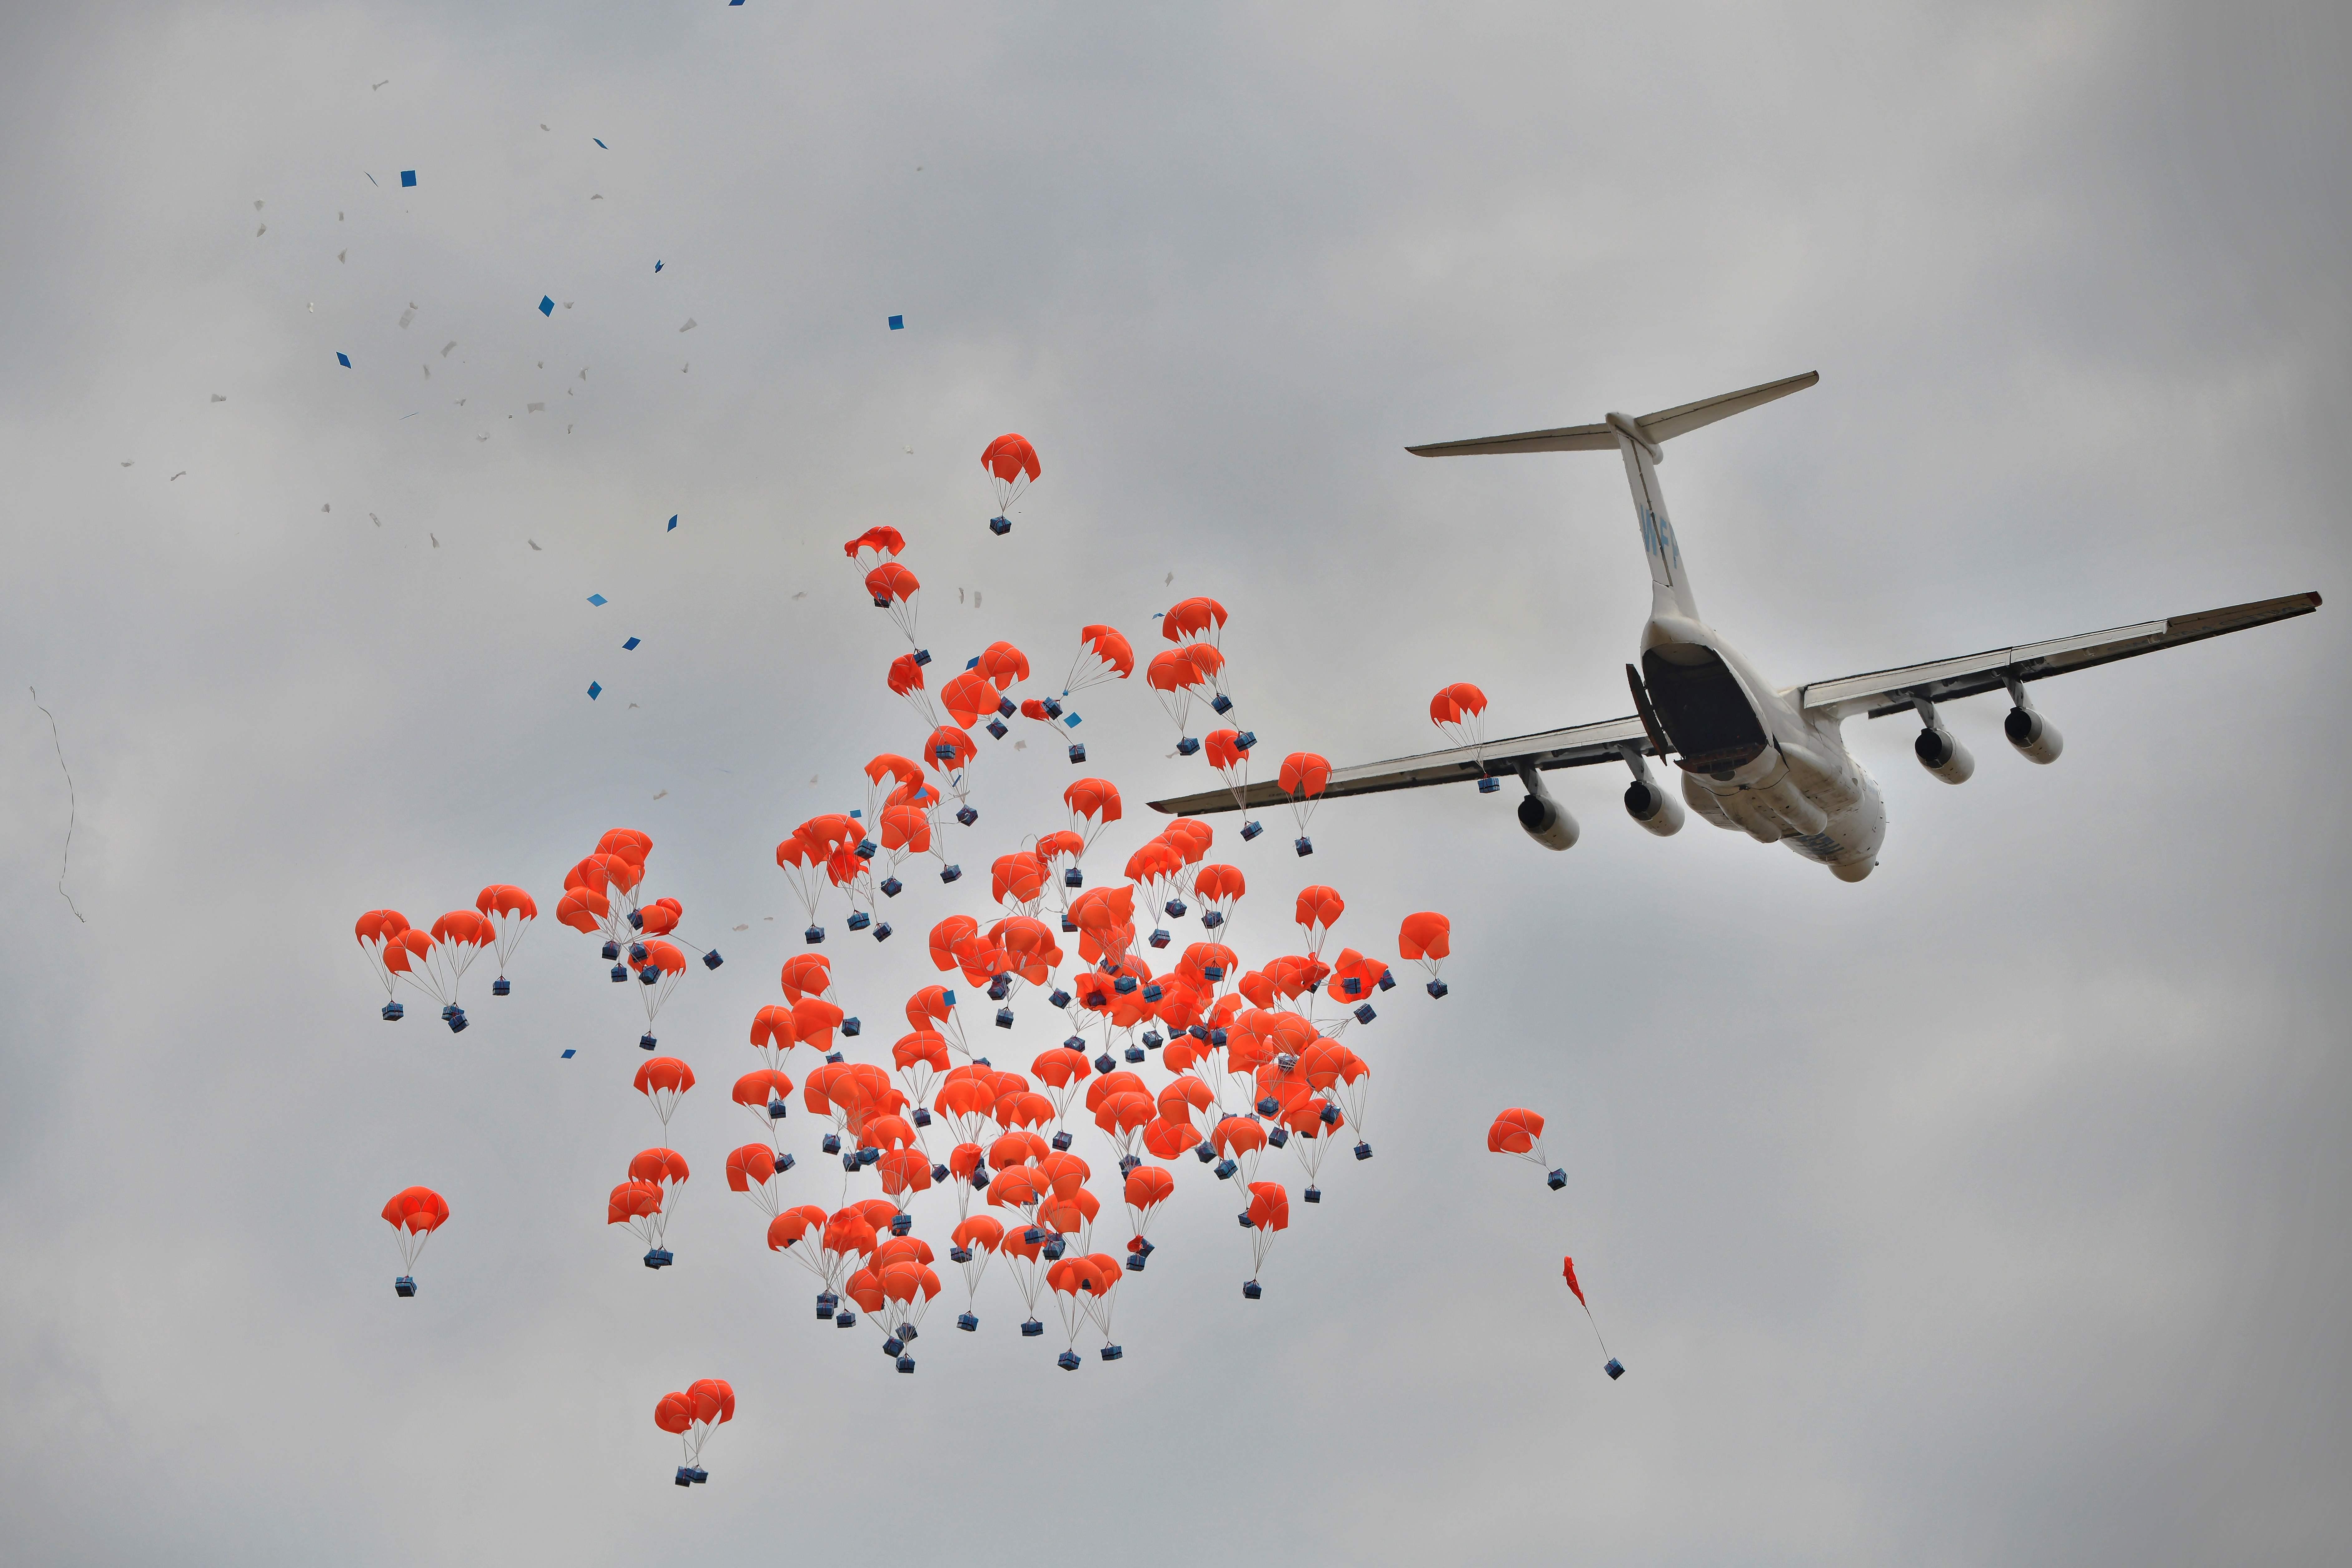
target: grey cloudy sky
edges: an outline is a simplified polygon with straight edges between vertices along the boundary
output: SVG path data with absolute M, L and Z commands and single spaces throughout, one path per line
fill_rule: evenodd
M 1055 672 L 1085 620 L 1137 634 L 1178 593 L 1220 596 L 1245 710 L 1270 746 L 1359 760 L 1425 747 L 1428 691 L 1476 679 L 1500 733 L 1619 713 L 1645 584 L 1618 463 L 1601 457 L 1423 464 L 1402 446 L 1657 407 L 1812 368 L 1819 388 L 1677 443 L 1664 474 L 1703 610 L 1772 677 L 1794 682 L 2342 583 L 2352 391 L 2346 23 L 2332 8 L 2065 7 L 817 7 L 687 5 L 24 7 L 0 20 L 0 463 L 9 476 L 0 782 L 15 981 L 0 1102 L 0 1526 L 27 1563 L 625 1562 L 807 1551 L 1334 1562 L 2320 1563 L 2350 1528 L 2347 1262 L 2344 609 L 2043 687 L 2068 752 L 2046 770 L 2008 752 L 1991 699 L 1950 711 L 1981 768 L 1957 791 L 1918 771 L 1899 721 L 1849 726 L 1893 816 L 1881 870 L 1860 887 L 1700 823 L 1661 843 L 1624 821 L 1610 770 L 1561 776 L 1586 841 L 1566 857 L 1534 849 L 1499 799 L 1450 790 L 1332 805 L 1313 861 L 1223 841 L 1255 881 L 1241 922 L 1268 952 L 1308 871 L 1350 899 L 1339 938 L 1389 953 L 1404 910 L 1454 914 L 1453 997 L 1399 991 L 1355 1042 L 1374 1067 L 1373 1141 L 1276 1245 L 1255 1305 L 1223 1189 L 1186 1174 L 1119 1311 L 1124 1363 L 1055 1373 L 997 1277 L 963 1337 L 951 1282 L 911 1379 L 825 1324 L 719 1172 L 748 1125 L 724 1097 L 795 924 L 772 847 L 877 752 L 917 740 L 878 674 L 897 647 L 836 553 L 871 522 L 904 528 L 942 655 L 1009 636 Z M 604 1194 L 655 1125 L 627 1085 L 635 1029 L 583 941 L 544 919 L 469 1033 L 382 1023 L 349 924 L 382 903 L 421 919 L 508 879 L 539 892 L 616 825 L 652 833 L 652 879 L 731 960 L 685 980 L 661 1033 L 703 1076 L 673 1128 L 696 1169 L 660 1275 L 601 1223 Z M 1139 689 L 1088 700 L 1092 757 L 1134 802 L 1201 785 Z M 984 755 L 968 868 L 1056 819 L 1057 753 Z M 703 1489 L 675 1490 L 653 1401 L 703 1374 L 740 1391 Z M 991 539 L 974 454 L 1002 429 L 1034 438 L 1047 468 L 1010 539 Z M 383 1197 L 432 1184 L 457 1211 L 398 1302 Z M 835 938 L 852 1011 L 892 1021 L 924 955 Z M 1547 1110 L 1566 1192 L 1482 1151 L 1486 1118 L 1509 1102 Z M 1612 1384 L 1556 1274 L 1572 1250 L 1629 1376 Z M 32 685 L 55 715 L 79 798 L 66 906 L 54 889 L 68 804 Z M 910 937 L 961 903 L 918 877 L 898 921 Z M 1058 1034 L 1027 1019 L 1000 1065 Z

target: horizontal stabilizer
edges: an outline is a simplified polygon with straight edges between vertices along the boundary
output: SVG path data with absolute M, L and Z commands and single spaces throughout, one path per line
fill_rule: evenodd
M 1810 373 L 1653 413 L 1630 422 L 1653 447 L 1728 416 L 1818 384 L 1819 373 Z M 1617 430 L 1606 421 L 1596 424 L 1412 447 L 1406 449 L 1413 455 L 1428 457 L 1580 450 L 1614 450 L 1618 443 Z

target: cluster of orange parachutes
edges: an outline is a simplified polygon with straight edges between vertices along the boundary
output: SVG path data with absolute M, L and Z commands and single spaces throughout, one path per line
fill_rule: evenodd
M 1260 1173 L 1269 1150 L 1297 1161 L 1305 1202 L 1319 1205 L 1324 1158 L 1342 1142 L 1366 1159 L 1370 1066 L 1340 1037 L 1374 1020 L 1372 995 L 1395 984 L 1387 963 L 1349 947 L 1326 956 L 1346 900 L 1329 886 L 1306 888 L 1292 905 L 1298 951 L 1246 963 L 1225 940 L 1248 884 L 1240 868 L 1210 860 L 1214 828 L 1182 817 L 1129 854 L 1119 878 L 1088 886 L 1087 857 L 1125 814 L 1112 782 L 1089 776 L 1065 787 L 1066 825 L 1025 839 L 991 864 L 992 916 L 951 913 L 930 927 L 927 952 L 943 982 L 918 988 L 903 1005 L 907 1028 L 881 1059 L 847 1060 L 863 1030 L 835 996 L 833 959 L 813 950 L 798 952 L 779 972 L 782 1000 L 757 1009 L 747 1035 L 759 1064 L 738 1078 L 731 1094 L 762 1134 L 727 1155 L 728 1183 L 762 1215 L 768 1243 L 814 1278 L 818 1317 L 845 1329 L 870 1322 L 898 1369 L 909 1373 L 929 1306 L 942 1288 L 936 1248 L 915 1229 L 939 1191 L 953 1200 L 946 1258 L 964 1279 L 960 1330 L 978 1330 L 977 1297 L 991 1271 L 1010 1275 L 1027 1338 L 1045 1335 L 1043 1303 L 1054 1303 L 1064 1342 L 1056 1363 L 1075 1368 L 1081 1334 L 1099 1335 L 1102 1359 L 1121 1359 L 1113 1331 L 1118 1290 L 1150 1256 L 1150 1224 L 1189 1164 L 1234 1186 L 1252 1258 L 1244 1295 L 1257 1300 L 1269 1247 L 1290 1223 L 1290 1189 Z M 812 931 L 835 890 L 868 919 L 863 812 L 812 817 L 779 847 L 778 864 L 805 894 Z M 796 1166 L 782 1138 L 795 1096 L 844 1173 L 836 1205 L 791 1204 L 784 1176 Z M 1040 999 L 1063 1042 L 1036 1052 L 1024 1072 L 998 1068 L 985 1052 L 988 1027 L 1014 1030 Z M 1423 910 L 1400 926 L 1399 952 L 1434 972 L 1451 949 L 1445 917 Z M 867 768 L 886 825 L 913 792 L 887 755 Z M 1174 947 L 1170 923 L 1196 910 L 1205 933 L 1161 963 L 1145 956 Z M 1125 1206 L 1125 1247 L 1098 1246 L 1094 1228 L 1109 1201 Z M 1088 1121 L 1103 1142 L 1090 1154 L 1076 1147 Z M 804 1046 L 815 1059 L 796 1073 L 793 1057 Z M 966 1007 L 991 1007 L 967 1027 Z
M 1136 650 L 1114 626 L 1086 625 L 1057 696 L 1034 686 L 1031 658 L 1010 641 L 992 641 L 944 680 L 918 637 L 920 587 L 898 530 L 879 525 L 844 543 L 862 586 L 907 639 L 886 682 L 921 721 L 921 744 L 867 761 L 863 797 L 806 818 L 776 845 L 776 863 L 806 918 L 802 946 L 777 972 L 781 996 L 755 1008 L 747 1036 L 756 1061 L 734 1078 L 730 1097 L 758 1131 L 724 1156 L 727 1185 L 757 1211 L 766 1244 L 814 1279 L 817 1318 L 845 1331 L 869 1324 L 898 1372 L 911 1373 L 930 1304 L 960 1275 L 959 1331 L 976 1331 L 991 1275 L 1009 1278 L 1022 1338 L 1045 1338 L 1057 1319 L 1060 1367 L 1077 1368 L 1082 1337 L 1115 1362 L 1118 1298 L 1156 1249 L 1149 1233 L 1183 1179 L 1203 1196 L 1225 1183 L 1250 1253 L 1243 1295 L 1257 1300 L 1272 1247 L 1292 1222 L 1292 1198 L 1318 1206 L 1332 1150 L 1369 1160 L 1373 1066 L 1356 1047 L 1397 980 L 1389 958 L 1331 940 L 1349 906 L 1329 884 L 1300 889 L 1284 923 L 1242 917 L 1252 887 L 1205 820 L 1179 817 L 1145 839 L 1108 847 L 1126 818 L 1119 787 L 1090 773 L 1064 787 L 1060 816 L 1003 839 L 986 861 L 988 897 L 932 919 L 921 948 L 939 976 L 904 999 L 905 1031 L 886 1046 L 846 1009 L 824 944 L 831 918 L 884 942 L 894 933 L 887 913 L 921 856 L 953 887 L 964 873 L 948 841 L 980 817 L 968 797 L 982 732 L 1001 742 L 1017 720 L 1076 730 L 1075 693 L 1132 677 Z M 648 837 L 615 828 L 566 874 L 557 919 L 602 944 L 614 984 L 635 980 L 646 1007 L 643 1048 L 654 1051 L 653 1018 L 688 965 L 677 900 L 644 898 Z M 1176 725 L 1180 754 L 1203 754 L 1243 802 L 1257 738 L 1242 725 L 1222 640 L 1229 617 L 1216 599 L 1193 596 L 1169 608 L 1146 679 Z M 690 1167 L 669 1140 L 670 1119 L 696 1077 L 682 1056 L 649 1056 L 632 1079 L 661 1128 L 607 1195 L 607 1224 L 627 1227 L 649 1268 L 665 1268 Z M 493 888 L 422 936 L 388 910 L 363 917 L 359 934 L 390 985 L 415 968 L 454 997 L 465 943 L 478 948 L 536 912 L 519 889 Z M 698 1481 L 700 1444 L 735 1408 L 730 1385 L 708 1379 L 658 1401 L 656 1422 L 685 1442 L 679 1485 Z M 1428 995 L 1444 997 L 1452 931 L 1445 915 L 1423 910 L 1399 923 L 1394 962 L 1421 964 Z M 1276 775 L 1297 819 L 1296 854 L 1313 854 L 1308 821 L 1334 775 L 1327 758 L 1303 750 L 1284 756 Z M 1030 444 L 1011 435 L 991 444 L 982 459 L 1006 509 L 1040 469 Z M 404 1267 L 447 1207 L 424 1189 L 409 1189 L 384 1211 L 402 1234 Z M 1485 696 L 1459 683 L 1437 694 L 1431 716 L 1452 738 L 1480 744 Z M 1514 1107 L 1489 1129 L 1489 1149 L 1544 1163 L 1541 1115 Z M 1195 703 L 1223 722 L 1197 741 L 1186 732 Z M 795 1110 L 817 1146 L 786 1147 Z M 1260 932 L 1245 958 L 1237 931 Z
M 397 910 L 383 909 L 365 911 L 354 925 L 355 939 L 386 994 L 381 1016 L 394 1022 L 404 1016 L 404 1006 L 394 993 L 404 984 L 441 1005 L 441 1017 L 456 1034 L 469 1026 L 459 995 L 463 977 L 486 949 L 495 952 L 499 973 L 491 989 L 495 996 L 511 994 L 504 970 L 529 923 L 538 916 L 535 902 L 520 887 L 496 884 L 481 889 L 474 910 L 454 910 L 436 919 L 428 931 L 415 928 Z
M 559 921 L 586 936 L 603 936 L 602 957 L 612 964 L 609 979 L 618 985 L 635 982 L 644 1008 L 645 1029 L 637 1044 L 648 1052 L 658 1047 L 652 1025 L 688 966 L 688 951 L 698 954 L 707 969 L 717 970 L 724 960 L 715 949 L 701 949 L 677 937 L 684 909 L 676 898 L 643 900 L 646 858 L 653 845 L 650 837 L 636 829 L 614 828 L 603 835 L 595 849 L 564 874 L 564 894 L 556 910 Z

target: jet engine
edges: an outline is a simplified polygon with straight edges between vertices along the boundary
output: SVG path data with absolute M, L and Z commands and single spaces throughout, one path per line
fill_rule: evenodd
M 1684 826 L 1685 816 L 1683 804 L 1670 795 L 1645 775 L 1630 784 L 1623 796 L 1625 808 L 1633 820 L 1648 831 L 1662 837 L 1673 836 Z
M 1580 829 L 1571 814 L 1547 792 L 1534 768 L 1525 768 L 1520 775 L 1528 792 L 1517 806 L 1519 823 L 1530 837 L 1549 849 L 1567 850 L 1578 841 Z
M 2057 728 L 2036 710 L 2021 706 L 2012 708 L 2004 721 L 2004 732 L 2012 746 L 2026 759 L 2036 763 L 2046 764 L 2055 761 L 2063 751 L 2063 737 Z
M 1946 783 L 1955 784 L 1962 784 L 1972 776 L 1975 765 L 1973 756 L 1958 739 L 1938 724 L 1922 730 L 1915 741 L 1915 753 L 1921 763 L 1930 773 Z

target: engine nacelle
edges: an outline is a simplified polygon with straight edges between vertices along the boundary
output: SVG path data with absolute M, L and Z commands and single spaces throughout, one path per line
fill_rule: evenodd
M 2057 728 L 2037 710 L 2015 706 L 2004 721 L 2004 733 L 2014 748 L 2026 759 L 2036 763 L 2046 764 L 2055 761 L 2063 751 L 2063 737 Z
M 1959 741 L 1946 730 L 1938 726 L 1923 729 L 1915 741 L 1915 753 L 1921 763 L 1930 773 L 1948 784 L 1958 784 L 1972 777 L 1975 765 L 1973 756 Z
M 1625 808 L 1633 820 L 1648 831 L 1659 837 L 1669 837 L 1678 832 L 1685 821 L 1684 805 L 1646 777 L 1634 780 L 1628 787 L 1623 797 Z
M 1571 815 L 1554 799 L 1530 781 L 1530 791 L 1517 805 L 1517 815 L 1520 825 L 1537 842 L 1550 849 L 1566 850 L 1576 843 L 1580 836 L 1579 826 Z

